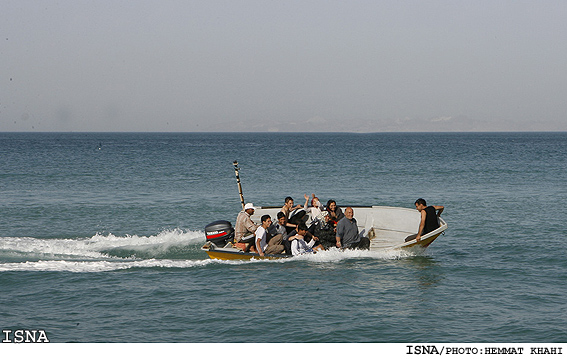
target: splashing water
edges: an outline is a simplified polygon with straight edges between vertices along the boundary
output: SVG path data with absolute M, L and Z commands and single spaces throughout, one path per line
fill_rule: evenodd
M 302 261 L 318 263 L 331 262 L 338 262 L 354 258 L 387 260 L 404 258 L 414 256 L 415 253 L 397 250 L 383 251 L 343 251 L 336 249 L 274 261 L 253 260 L 249 261 L 223 261 L 206 259 L 200 248 L 203 243 L 204 234 L 199 231 L 185 231 L 177 229 L 162 232 L 154 236 L 127 235 L 122 237 L 111 234 L 106 235 L 98 234 L 90 238 L 68 239 L 0 238 L 0 258 L 4 263 L 0 263 L 0 271 L 56 271 L 79 272 L 96 272 L 122 270 L 134 268 L 190 268 L 213 264 L 234 265 L 275 262 L 285 263 L 295 261 Z

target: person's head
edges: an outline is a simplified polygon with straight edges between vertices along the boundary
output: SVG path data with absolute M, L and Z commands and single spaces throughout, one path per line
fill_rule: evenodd
M 267 227 L 271 226 L 272 222 L 270 215 L 268 215 L 266 214 L 261 217 L 262 226 L 265 228 L 269 228 Z
M 249 215 L 253 215 L 255 210 L 255 208 L 252 203 L 247 203 L 244 208 L 244 211 L 248 213 Z
M 284 201 L 286 206 L 289 208 L 292 208 L 294 204 L 294 202 L 293 198 L 288 196 L 289 197 L 286 197 Z
M 301 222 L 303 223 L 299 223 L 297 227 L 297 233 L 300 235 L 304 236 L 306 233 L 308 229 L 305 223 Z
M 331 199 L 327 203 L 327 207 L 326 205 L 327 210 L 330 210 L 334 212 L 335 211 L 337 206 L 335 201 Z
M 314 207 L 318 207 L 320 203 L 318 198 L 317 197 L 313 197 L 311 201 L 311 205 Z
M 349 219 L 349 220 L 353 218 L 354 214 L 353 208 L 349 207 L 348 206 L 345 210 L 345 214 L 344 212 L 345 217 Z
M 415 201 L 415 206 L 418 211 L 421 211 L 427 207 L 426 201 L 422 198 L 420 198 Z
M 279 224 L 281 225 L 285 225 L 286 221 L 286 217 L 284 213 L 282 212 L 278 212 L 277 215 L 277 219 Z

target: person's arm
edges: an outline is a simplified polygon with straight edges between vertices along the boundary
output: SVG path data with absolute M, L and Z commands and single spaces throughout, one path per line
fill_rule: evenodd
M 293 228 L 297 230 L 298 225 L 294 224 L 293 224 L 286 222 L 285 226 L 288 227 Z
M 421 233 L 423 232 L 425 225 L 426 214 L 425 210 L 422 210 L 421 213 L 421 219 L 418 231 L 416 238 L 416 241 L 419 241 L 421 237 Z
M 343 233 L 342 226 L 339 226 L 337 223 L 336 232 L 336 246 L 337 248 L 341 248 L 341 239 L 343 235 Z
M 304 239 L 305 239 L 306 243 L 308 241 L 317 241 L 320 239 L 309 232 L 307 232 Z
M 244 226 L 249 232 L 254 233 L 259 226 L 254 223 L 248 215 L 247 218 L 245 220 Z
M 261 237 L 256 236 L 256 248 L 260 256 L 264 256 L 263 248 L 261 246 Z
M 437 216 L 439 217 L 443 211 L 444 210 L 444 206 L 433 206 L 437 212 Z
M 305 204 L 304 204 L 303 208 L 307 213 L 308 207 L 309 195 L 308 197 L 305 193 L 304 197 L 305 199 Z

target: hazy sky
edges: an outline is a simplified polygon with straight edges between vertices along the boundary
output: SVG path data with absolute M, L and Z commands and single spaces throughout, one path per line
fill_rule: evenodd
M 497 0 L 335 1 L 219 1 L 213 0 L 191 1 L 72 0 L 52 1 L 0 0 L 0 131 L 434 131 L 567 130 L 567 0 L 501 1 Z

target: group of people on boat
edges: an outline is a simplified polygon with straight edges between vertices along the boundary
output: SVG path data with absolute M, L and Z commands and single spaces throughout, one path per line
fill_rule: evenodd
M 284 205 L 277 214 L 277 220 L 274 224 L 269 214 L 261 217 L 261 224 L 255 224 L 250 218 L 256 211 L 252 203 L 247 203 L 242 211 L 238 215 L 235 226 L 235 243 L 245 243 L 245 251 L 257 251 L 262 257 L 266 254 L 278 254 L 297 255 L 316 252 L 335 246 L 342 248 L 368 248 L 370 243 L 368 239 L 359 236 L 358 229 L 353 214 L 352 208 L 347 208 L 345 216 L 334 200 L 329 200 L 326 209 L 322 206 L 318 198 L 312 193 L 311 206 L 308 206 L 310 197 L 305 195 L 305 204 L 294 206 L 294 201 L 292 197 L 285 197 Z M 342 221 L 344 222 L 341 226 L 337 225 Z
M 335 247 L 347 249 L 370 249 L 370 239 L 360 235 L 353 208 L 347 207 L 343 212 L 333 199 L 329 200 L 324 208 L 316 195 L 312 193 L 311 197 L 304 195 L 306 204 L 294 206 L 294 201 L 292 197 L 285 197 L 284 205 L 277 214 L 275 224 L 269 215 L 262 215 L 260 224 L 253 223 L 251 217 L 256 210 L 252 203 L 247 203 L 238 215 L 236 220 L 234 241 L 246 252 L 255 251 L 261 256 L 268 254 L 275 254 L 298 255 L 320 251 Z M 419 240 L 422 235 L 438 227 L 437 217 L 443 210 L 443 206 L 434 206 L 433 216 L 421 197 L 416 203 L 416 207 L 422 214 L 422 219 L 418 233 L 413 239 Z M 437 227 L 433 228 L 433 222 L 437 223 Z

